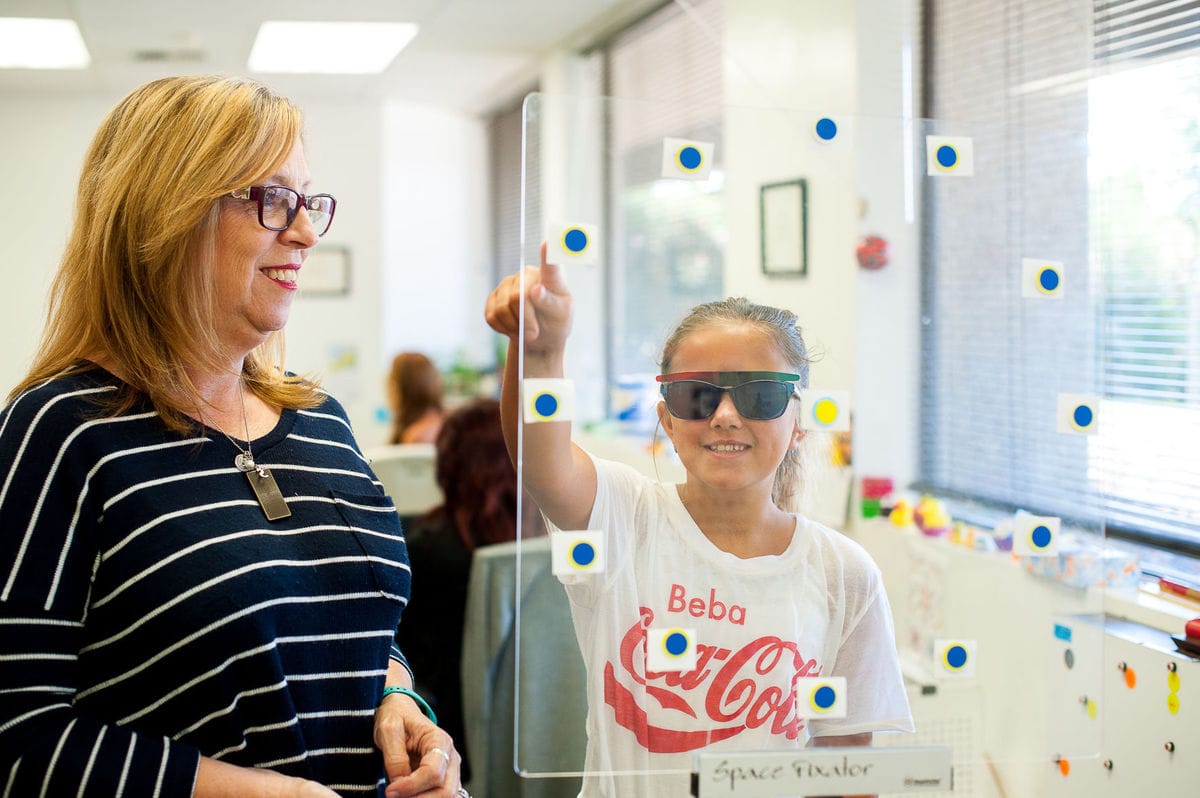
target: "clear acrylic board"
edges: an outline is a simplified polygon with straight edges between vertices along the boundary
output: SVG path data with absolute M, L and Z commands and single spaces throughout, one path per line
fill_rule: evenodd
M 574 442 L 597 458 L 629 466 L 617 479 L 662 498 L 660 519 L 612 510 L 572 531 L 523 524 L 513 598 L 517 622 L 510 669 L 492 675 L 512 697 L 512 741 L 494 740 L 492 779 L 521 778 L 524 795 L 576 795 L 581 779 L 599 795 L 687 795 L 697 754 L 796 751 L 793 770 L 806 760 L 810 730 L 860 730 L 839 722 L 840 713 L 876 704 L 894 655 L 856 640 L 858 597 L 874 585 L 830 580 L 806 522 L 780 555 L 739 561 L 688 521 L 685 466 L 657 420 L 664 340 L 692 306 L 734 296 L 796 312 L 813 360 L 796 413 L 804 427 L 801 514 L 854 540 L 879 566 L 895 626 L 890 638 L 916 733 L 886 731 L 902 719 L 875 717 L 873 747 L 930 747 L 948 752 L 954 781 L 861 791 L 985 796 L 1034 794 L 1070 767 L 1100 767 L 1103 694 L 1102 588 L 1121 576 L 1122 562 L 1106 551 L 1098 486 L 1088 464 L 1106 435 L 1100 414 L 1096 312 L 1102 293 L 1089 268 L 1086 134 L 825 112 L 821 109 L 716 107 L 716 113 L 616 97 L 533 96 L 526 98 L 522 263 L 537 265 L 543 242 L 570 286 L 574 316 L 562 380 L 529 381 L 521 398 L 525 424 L 569 424 Z M 968 494 L 981 501 L 924 505 L 903 483 L 893 488 L 918 515 L 864 518 L 858 490 L 872 463 L 907 440 L 919 465 L 906 478 L 936 481 L 947 501 Z M 828 795 L 814 775 L 812 793 L 764 785 L 747 759 L 740 787 L 724 792 L 699 784 L 700 795 Z M 668 120 L 669 134 L 640 139 L 620 126 L 631 119 Z M 529 454 L 522 437 L 517 472 L 524 483 Z M 879 663 L 878 671 L 846 664 L 863 656 Z M 995 370 L 997 352 L 1016 367 Z M 733 779 L 738 759 L 717 778 Z

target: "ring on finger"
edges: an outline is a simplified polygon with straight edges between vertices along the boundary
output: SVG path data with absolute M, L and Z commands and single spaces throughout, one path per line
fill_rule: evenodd
M 450 760 L 450 755 L 445 751 L 440 748 L 435 747 L 430 749 L 430 753 L 435 753 L 443 757 L 446 763 L 449 764 Z
M 469 793 L 463 786 L 459 786 L 455 795 L 459 798 L 471 798 Z

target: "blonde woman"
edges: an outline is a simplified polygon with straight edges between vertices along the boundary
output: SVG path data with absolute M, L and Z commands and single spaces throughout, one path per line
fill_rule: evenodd
M 344 409 L 313 382 L 282 372 L 283 332 L 308 253 L 332 223 L 337 201 L 313 188 L 301 136 L 302 114 L 292 103 L 259 83 L 235 78 L 185 77 L 154 81 L 131 92 L 103 120 L 84 161 L 75 220 L 53 288 L 48 322 L 34 363 L 0 417 L 0 795 L 244 796 L 462 796 L 453 742 L 425 713 L 395 636 L 411 583 L 399 519 L 353 439 Z

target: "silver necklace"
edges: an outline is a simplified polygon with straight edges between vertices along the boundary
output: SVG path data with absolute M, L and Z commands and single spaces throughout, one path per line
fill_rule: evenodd
M 270 469 L 255 462 L 251 444 L 244 396 L 245 390 L 244 381 L 239 374 L 239 392 L 246 445 L 244 451 L 237 443 L 214 419 L 213 426 L 239 451 L 234 460 L 235 467 L 246 475 L 248 481 L 267 519 L 272 521 L 288 517 L 292 514 Z

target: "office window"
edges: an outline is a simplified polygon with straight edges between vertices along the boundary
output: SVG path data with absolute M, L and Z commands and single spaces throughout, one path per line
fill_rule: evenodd
M 694 305 L 723 293 L 724 220 L 718 178 L 709 181 L 710 190 L 698 199 L 688 184 L 680 194 L 680 181 L 661 180 L 661 155 L 664 136 L 714 142 L 714 171 L 719 175 L 722 163 L 721 133 L 723 110 L 721 35 L 721 1 L 703 0 L 689 4 L 688 11 L 670 4 L 619 34 L 605 48 L 606 95 L 612 97 L 608 122 L 608 186 L 610 226 L 610 384 L 616 384 L 622 374 L 653 371 L 660 351 L 656 349 L 673 323 Z
M 995 152 L 1003 174 L 971 208 L 950 200 L 952 188 L 931 182 L 925 195 L 923 315 L 932 321 L 923 343 L 922 479 L 926 486 L 999 504 L 1105 524 L 1109 534 L 1200 555 L 1200 214 L 1200 124 L 1194 112 L 1200 101 L 1200 21 L 1193 4 L 1158 0 L 1018 0 L 984 4 L 968 0 L 928 0 L 926 12 L 927 117 L 938 120 L 973 120 L 977 151 Z M 1094 438 L 1046 434 L 1034 417 L 1047 385 L 1064 392 L 1074 384 L 1099 393 L 1101 434 Z M 1069 263 L 1071 279 L 1055 324 L 1045 324 L 1021 302 L 1018 284 L 1021 257 L 1036 253 Z M 978 224 L 982 207 L 994 209 L 988 224 L 974 236 L 951 235 L 957 224 Z
M 522 98 L 492 114 L 488 126 L 490 150 L 490 169 L 492 222 L 493 284 L 497 284 L 502 277 L 517 272 L 523 266 L 520 246 L 522 190 L 522 147 L 524 128 L 524 100 Z M 527 166 L 531 171 L 526 189 L 537 192 L 540 183 L 537 158 Z M 537 213 L 540 207 L 535 196 L 526 205 L 528 213 Z M 527 229 L 540 229 L 540 219 L 532 219 Z

